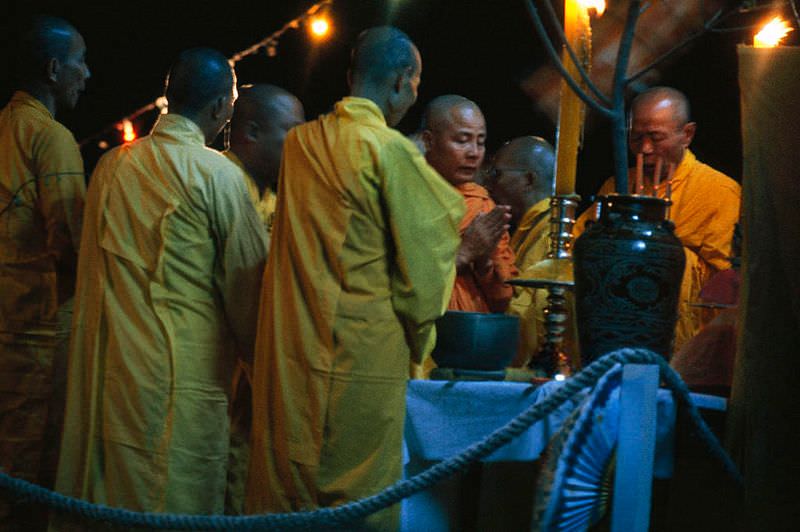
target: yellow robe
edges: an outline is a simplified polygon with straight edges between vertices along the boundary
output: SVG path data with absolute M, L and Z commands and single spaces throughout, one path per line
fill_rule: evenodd
M 0 469 L 18 477 L 52 487 L 63 408 L 63 369 L 66 359 L 80 228 L 85 192 L 84 168 L 79 150 L 72 134 L 55 120 L 43 104 L 27 93 L 18 91 L 0 114 L 0 212 L 0 268 Z M 4 520 L 6 509 L 0 507 L 0 521 Z
M 220 513 L 223 509 L 228 453 L 228 394 L 237 354 L 250 354 L 254 342 L 257 300 L 266 252 L 266 236 L 249 198 L 239 169 L 219 153 L 204 146 L 204 135 L 192 121 L 175 113 L 161 116 L 149 136 L 112 150 L 99 161 L 90 181 L 81 245 L 68 379 L 67 413 L 57 483 L 59 492 L 95 502 L 142 511 L 189 513 Z
M 703 325 L 713 319 L 713 314 L 690 305 L 699 301 L 699 291 L 715 272 L 730 268 L 730 257 L 734 224 L 738 221 L 741 197 L 741 186 L 732 179 L 698 160 L 690 150 L 686 150 L 683 159 L 673 175 L 672 192 L 672 204 L 669 217 L 675 223 L 675 234 L 684 246 L 686 260 L 679 305 L 679 319 L 676 328 L 674 352 L 678 351 L 684 343 L 696 334 Z M 594 206 L 581 216 L 576 224 L 576 235 L 583 231 L 586 221 L 596 217 L 596 210 Z M 612 177 L 601 188 L 597 195 L 604 195 L 615 191 Z M 667 183 L 661 183 L 655 193 L 660 199 L 666 196 Z
M 224 151 L 224 155 L 237 165 L 243 172 L 248 193 L 257 213 L 264 224 L 268 234 L 271 233 L 273 223 L 277 197 L 275 192 L 269 187 L 265 188 L 264 194 L 260 194 L 258 186 L 254 178 L 249 174 L 240 160 L 231 150 Z
M 232 380 L 231 415 L 231 436 L 229 454 L 228 481 L 226 491 L 225 514 L 243 515 L 247 473 L 250 451 L 250 438 L 252 411 L 252 364 L 240 358 Z M 241 169 L 249 197 L 268 234 L 272 232 L 277 196 L 273 190 L 267 186 L 262 196 L 255 180 L 249 173 L 237 155 L 231 149 L 222 153 Z
M 459 242 L 458 225 L 464 213 L 464 199 L 426 163 L 418 149 L 398 131 L 389 128 L 377 105 L 366 99 L 349 97 L 337 103 L 333 112 L 291 130 L 285 140 L 275 228 L 263 285 L 254 367 L 253 438 L 246 506 L 248 513 L 286 511 L 337 504 L 371 495 L 401 478 L 401 448 L 409 356 L 418 362 L 431 351 L 435 340 L 434 320 L 444 313 L 455 278 L 455 255 Z M 373 516 L 366 525 L 388 530 L 397 528 L 398 506 Z
M 518 367 L 526 365 L 537 352 L 542 341 L 544 329 L 543 311 L 547 304 L 547 290 L 519 287 L 515 285 L 513 294 L 507 313 L 520 317 L 520 344 L 517 357 L 511 365 Z M 516 264 L 521 276 L 525 276 L 525 271 L 545 258 L 549 248 L 549 225 L 550 199 L 546 198 L 531 206 L 524 215 L 511 238 L 511 247 L 516 257 Z

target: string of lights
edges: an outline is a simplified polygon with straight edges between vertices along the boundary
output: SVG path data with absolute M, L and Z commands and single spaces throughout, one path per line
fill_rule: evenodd
M 321 38 L 327 35 L 330 30 L 330 24 L 328 14 L 334 0 L 323 0 L 314 4 L 297 17 L 287 22 L 279 29 L 263 39 L 230 57 L 229 61 L 232 66 L 243 59 L 264 50 L 268 57 L 275 57 L 277 53 L 277 47 L 281 36 L 290 30 L 298 29 L 305 24 L 313 36 Z M 116 130 L 122 133 L 122 138 L 125 143 L 134 140 L 137 136 L 133 123 L 139 116 L 158 109 L 160 113 L 166 113 L 168 101 L 162 96 L 143 106 L 94 134 L 82 140 L 79 144 L 82 147 Z M 108 141 L 102 140 L 98 142 L 98 148 L 105 149 L 110 147 Z

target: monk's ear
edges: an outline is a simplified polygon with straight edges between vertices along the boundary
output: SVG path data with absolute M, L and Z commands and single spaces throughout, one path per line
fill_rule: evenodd
M 213 102 L 211 109 L 212 116 L 215 120 L 222 116 L 222 111 L 226 103 L 226 97 L 222 96 L 218 96 Z
M 394 94 L 398 94 L 402 92 L 404 85 L 406 81 L 406 76 L 404 71 L 398 71 L 395 75 L 393 85 L 392 84 Z
M 224 117 L 226 121 L 230 119 L 230 113 L 233 107 L 230 102 L 230 96 L 218 96 L 216 100 L 211 105 L 211 115 L 214 120 L 218 120 Z
M 253 142 L 257 141 L 260 130 L 259 124 L 253 120 L 248 120 L 246 126 L 245 131 L 245 135 L 248 140 Z
M 48 80 L 49 81 L 54 83 L 57 81 L 59 72 L 61 67 L 60 62 L 57 58 L 51 57 L 47 62 L 45 68 L 45 74 Z
M 688 148 L 692 141 L 696 131 L 696 122 L 689 122 L 683 126 L 684 148 Z
M 426 153 L 431 150 L 433 140 L 433 136 L 431 131 L 426 129 L 422 131 L 421 138 Z

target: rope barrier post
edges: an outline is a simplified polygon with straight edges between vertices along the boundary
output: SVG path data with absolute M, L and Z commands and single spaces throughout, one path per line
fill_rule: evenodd
M 619 407 L 619 427 L 611 525 L 612 532 L 646 532 L 649 527 L 649 522 L 656 434 L 657 408 L 657 396 L 659 381 L 659 367 L 654 364 L 624 364 L 623 369 Z

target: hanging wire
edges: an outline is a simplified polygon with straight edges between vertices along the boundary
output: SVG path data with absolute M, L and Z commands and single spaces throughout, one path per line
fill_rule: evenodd
M 587 71 L 583 66 L 577 57 L 574 50 L 568 40 L 556 13 L 551 1 L 547 0 L 544 4 L 550 16 L 551 20 L 557 31 L 558 35 L 577 70 L 585 84 L 596 97 L 605 105 L 611 105 L 611 100 L 597 88 L 595 84 L 590 78 Z
M 332 5 L 334 0 L 323 0 L 313 5 L 300 15 L 284 24 L 281 28 L 254 44 L 230 57 L 229 61 L 232 66 L 246 57 L 256 54 L 263 49 L 269 58 L 275 56 L 279 39 L 289 30 L 299 28 L 301 23 L 315 15 L 324 8 L 328 8 Z M 141 115 L 162 107 L 160 98 L 145 105 L 94 134 L 82 140 L 78 145 L 82 147 L 98 138 L 107 134 L 112 131 L 125 120 L 133 121 Z
M 546 31 L 536 8 L 532 0 L 526 0 L 525 4 L 537 34 L 544 45 L 545 49 L 554 65 L 570 88 L 574 91 L 577 96 L 593 109 L 607 117 L 612 118 L 612 110 L 598 102 L 591 96 L 584 91 L 577 82 L 567 71 Z

